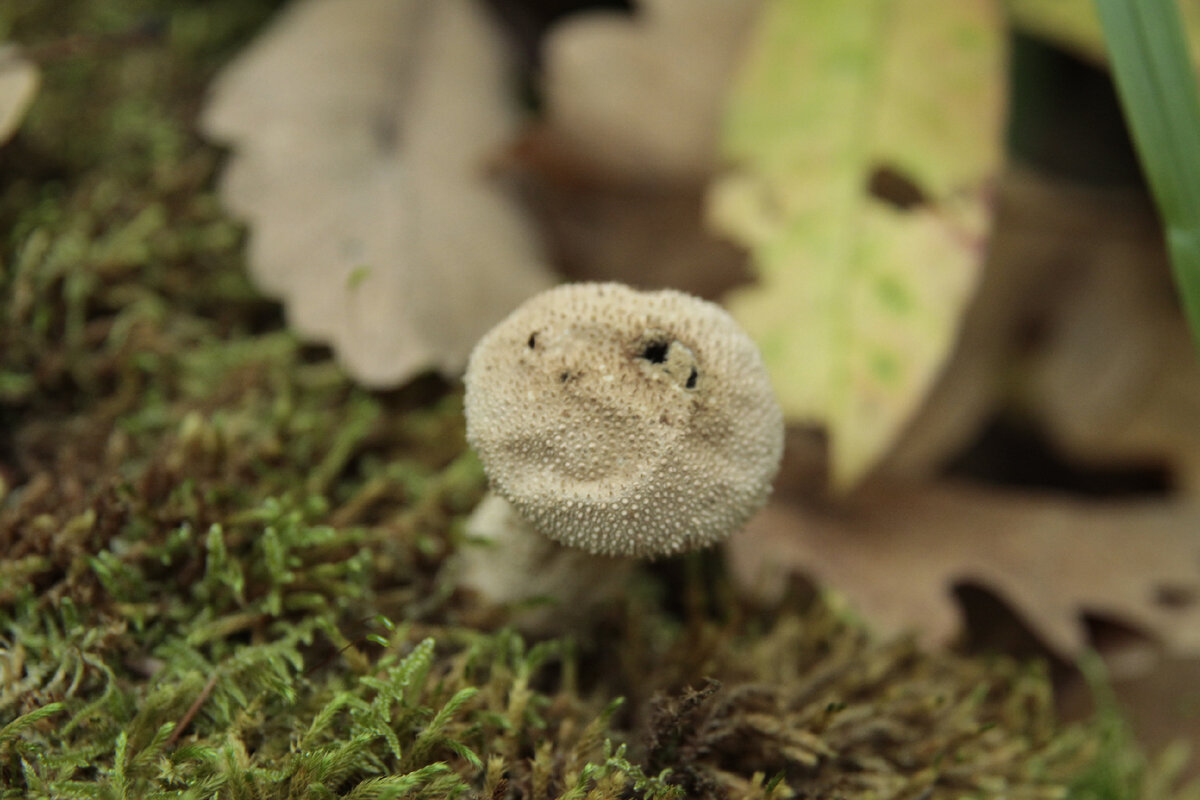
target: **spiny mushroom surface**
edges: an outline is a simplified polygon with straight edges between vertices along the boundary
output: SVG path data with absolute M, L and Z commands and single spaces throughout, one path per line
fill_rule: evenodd
M 566 545 L 600 554 L 646 556 L 673 554 L 712 544 L 738 529 L 766 501 L 783 449 L 783 421 L 757 347 L 721 307 L 675 290 L 641 292 L 617 283 L 567 284 L 533 297 L 483 337 L 471 354 L 465 378 L 467 437 L 481 458 L 492 485 L 535 530 Z

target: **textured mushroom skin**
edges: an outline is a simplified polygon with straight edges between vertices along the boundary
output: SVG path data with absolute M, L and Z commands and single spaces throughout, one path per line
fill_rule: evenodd
M 482 338 L 470 357 L 465 378 L 467 437 L 481 459 L 493 486 L 535 530 L 564 544 L 599 554 L 649 556 L 677 553 L 712 544 L 737 529 L 765 503 L 782 454 L 783 421 L 757 348 L 726 312 L 715 304 L 672 290 L 641 292 L 617 283 L 560 285 L 529 300 Z

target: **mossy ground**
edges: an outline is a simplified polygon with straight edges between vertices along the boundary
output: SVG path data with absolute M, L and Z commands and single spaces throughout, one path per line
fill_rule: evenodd
M 195 135 L 193 122 L 207 79 L 278 5 L 267 1 L 34 0 L 0 6 L 0 36 L 26 43 L 45 69 L 43 90 L 21 134 L 0 151 L 0 302 L 0 470 L 5 496 L 0 512 L 0 797 L 811 797 L 1134 797 L 1142 775 L 1115 722 L 1065 729 L 1054 720 L 1046 676 L 1035 666 L 924 653 L 906 642 L 878 642 L 818 600 L 796 598 L 770 616 L 744 609 L 728 592 L 719 558 L 710 554 L 640 573 L 622 604 L 568 638 L 528 643 L 455 589 L 442 568 L 463 543 L 460 523 L 484 490 L 484 477 L 464 443 L 459 391 L 431 377 L 391 394 L 368 393 L 349 381 L 325 351 L 301 345 L 286 330 L 280 310 L 254 293 L 242 269 L 243 231 L 222 213 L 212 189 L 222 156 Z

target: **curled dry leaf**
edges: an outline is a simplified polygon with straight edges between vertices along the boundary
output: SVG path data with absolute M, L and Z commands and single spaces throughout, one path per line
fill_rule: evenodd
M 1164 467 L 1175 487 L 1193 495 L 1200 491 L 1200 369 L 1171 279 L 1158 221 L 1144 194 L 1136 190 L 1083 187 L 1014 169 L 1002 180 L 995 235 L 977 298 L 967 315 L 956 350 L 929 399 L 888 460 L 889 471 L 909 475 L 934 473 L 976 435 L 989 418 L 1007 412 L 1037 427 L 1062 456 L 1078 464 L 1099 468 Z
M 974 288 L 989 211 L 985 189 L 999 162 L 1003 113 L 1005 32 L 998 4 L 992 0 L 946 3 L 917 0 L 848 4 L 832 0 L 806 3 L 768 2 L 725 121 L 723 148 L 733 167 L 711 194 L 711 218 L 719 228 L 752 250 L 760 284 L 734 293 L 729 307 L 761 345 L 789 419 L 825 424 L 830 434 L 833 483 L 844 488 L 856 482 L 887 450 L 920 403 L 955 340 L 960 315 Z
M 716 165 L 718 129 L 725 89 L 744 44 L 744 34 L 760 6 L 759 0 L 640 0 L 635 15 L 601 12 L 572 16 L 552 30 L 546 42 L 545 93 L 549 131 L 559 147 L 589 161 L 595 170 L 632 182 L 673 182 L 708 175 Z
M 599 176 L 573 176 L 545 163 L 527 161 L 525 166 L 533 171 L 531 198 L 555 251 L 555 263 L 567 278 L 578 281 L 617 282 L 644 288 L 677 288 L 714 301 L 730 289 L 749 280 L 744 251 L 709 232 L 704 225 L 704 181 L 659 185 L 632 184 Z
M 392 386 L 431 366 L 449 374 L 461 369 L 475 340 L 520 301 L 551 284 L 530 225 L 488 176 L 488 160 L 509 141 L 518 122 L 507 79 L 507 54 L 499 33 L 475 0 L 303 0 L 286 10 L 275 26 L 219 77 L 202 123 L 210 136 L 230 143 L 235 151 L 221 189 L 224 200 L 251 224 L 250 269 L 265 291 L 283 298 L 291 325 L 302 335 L 331 343 L 348 370 L 365 385 Z
M 712 299 L 746 279 L 744 252 L 705 228 L 703 194 L 716 166 L 719 121 L 725 93 L 760 0 L 647 0 L 636 4 L 634 14 L 600 11 L 576 14 L 553 26 L 545 40 L 542 88 L 545 100 L 543 119 L 527 132 L 517 156 L 532 176 L 534 204 L 542 218 L 562 271 L 575 280 L 616 281 L 638 286 L 679 288 Z
M 918 487 L 873 487 L 862 491 L 852 502 L 829 511 L 776 502 L 727 544 L 732 569 L 739 583 L 769 600 L 791 573 L 807 573 L 844 594 L 872 622 L 892 631 L 913 629 L 930 642 L 945 643 L 959 633 L 961 624 L 952 589 L 963 582 L 984 586 L 1006 600 L 1050 648 L 1065 656 L 1077 656 L 1087 643 L 1084 614 L 1110 619 L 1149 634 L 1178 655 L 1200 655 L 1200 505 L 1154 501 L 1100 504 L 951 485 Z
M 17 49 L 14 45 L 0 44 L 0 143 L 7 141 L 15 132 L 36 95 L 40 79 L 40 73 L 36 65 L 20 57 Z
M 1024 410 L 1038 421 L 1057 447 L 1075 461 L 1100 466 L 1163 466 L 1176 488 L 1193 496 L 1200 494 L 1200 364 L 1177 298 L 1155 216 L 1144 207 L 1142 236 L 1117 237 L 1100 233 L 1059 294 L 1055 317 L 1042 331 L 1040 345 L 1018 363 Z

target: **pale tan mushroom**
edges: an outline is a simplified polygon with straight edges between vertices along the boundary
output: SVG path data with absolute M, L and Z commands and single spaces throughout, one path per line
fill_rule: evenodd
M 784 445 L 782 417 L 757 348 L 728 313 L 715 304 L 672 290 L 641 292 L 617 283 L 563 285 L 533 297 L 484 336 L 471 354 L 465 378 L 468 439 L 480 457 L 494 489 L 532 529 L 563 544 L 601 555 L 649 557 L 674 554 L 713 544 L 735 531 L 766 502 Z

